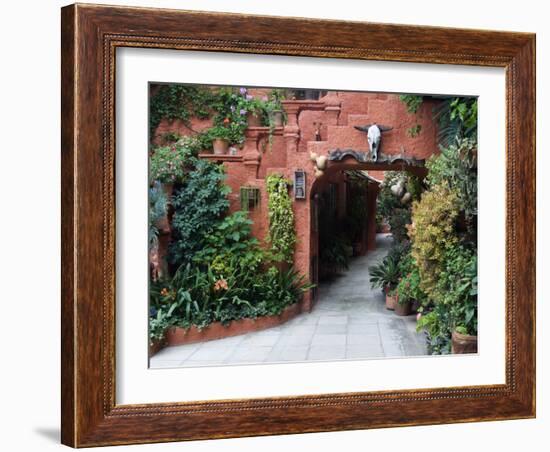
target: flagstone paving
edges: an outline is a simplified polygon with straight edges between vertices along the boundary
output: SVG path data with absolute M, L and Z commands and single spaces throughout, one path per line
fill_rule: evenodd
M 203 343 L 166 347 L 150 359 L 150 368 L 186 367 L 262 363 L 271 362 L 324 361 L 344 359 L 365 359 L 427 355 L 425 336 L 415 330 L 415 316 L 400 317 L 385 309 L 384 296 L 379 289 L 374 290 L 370 288 L 368 267 L 382 260 L 391 245 L 393 238 L 388 234 L 377 234 L 377 249 L 367 255 L 353 260 L 348 271 L 329 283 L 319 285 L 318 300 L 311 313 L 304 313 L 282 325 L 262 331 Z

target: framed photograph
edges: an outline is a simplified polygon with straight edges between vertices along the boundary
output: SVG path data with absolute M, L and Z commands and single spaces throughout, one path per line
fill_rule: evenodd
M 534 34 L 76 4 L 62 8 L 62 443 L 79 447 L 525 418 L 535 417 L 535 38 Z

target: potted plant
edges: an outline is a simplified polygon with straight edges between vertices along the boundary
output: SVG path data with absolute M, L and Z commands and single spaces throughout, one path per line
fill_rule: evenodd
M 405 316 L 416 312 L 426 298 L 426 296 L 420 287 L 420 276 L 418 268 L 410 253 L 408 253 L 400 262 L 401 275 L 403 275 L 400 280 L 396 289 L 398 297 L 398 307 L 396 307 L 395 314 Z
M 379 287 L 384 291 L 386 298 L 386 308 L 393 311 L 397 302 L 397 299 L 394 293 L 393 293 L 399 281 L 399 265 L 398 260 L 393 256 L 387 255 L 382 262 L 369 268 L 370 280 L 371 286 L 374 288 Z
M 264 106 L 265 102 L 249 93 L 247 88 L 239 88 L 239 94 L 237 97 L 237 102 L 234 108 L 239 115 L 246 115 L 248 127 L 261 127 L 263 124 L 263 119 L 265 112 Z
M 477 353 L 477 334 L 470 334 L 467 328 L 463 326 L 458 326 L 453 330 L 451 338 L 451 352 L 454 354 L 460 354 Z
M 396 289 L 395 293 L 396 303 L 395 301 L 394 310 L 395 314 L 399 316 L 407 316 L 411 314 L 411 300 L 406 298 L 401 298 L 399 293 Z
M 211 140 L 214 154 L 219 155 L 225 155 L 228 153 L 231 136 L 231 132 L 229 128 L 222 126 L 215 126 L 208 130 L 208 134 Z

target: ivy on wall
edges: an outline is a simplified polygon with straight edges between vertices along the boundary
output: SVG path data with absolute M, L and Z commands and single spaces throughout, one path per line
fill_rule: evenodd
M 196 85 L 181 85 L 172 84 L 168 85 L 161 85 L 155 93 L 150 97 L 149 113 L 150 111 L 149 122 L 150 133 L 152 137 L 161 120 L 165 118 L 171 120 L 179 119 L 188 124 L 192 117 L 203 119 L 210 117 L 211 113 L 210 106 L 214 100 L 214 93 L 209 88 Z
M 292 202 L 288 190 L 290 182 L 280 174 L 271 174 L 266 179 L 266 186 L 268 197 L 269 241 L 275 260 L 289 263 L 293 263 L 294 248 L 296 241 L 296 234 L 294 226 L 294 213 L 292 209 Z

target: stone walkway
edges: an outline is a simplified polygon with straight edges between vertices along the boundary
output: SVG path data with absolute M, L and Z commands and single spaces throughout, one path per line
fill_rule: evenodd
M 384 297 L 380 289 L 372 290 L 369 282 L 368 267 L 384 258 L 392 242 L 391 234 L 377 234 L 377 250 L 353 260 L 348 271 L 334 281 L 320 285 L 318 301 L 311 313 L 302 314 L 283 325 L 263 331 L 203 343 L 166 347 L 150 359 L 150 368 L 183 367 L 281 362 L 396 357 L 426 355 L 427 351 L 424 335 L 415 331 L 415 316 L 399 317 L 385 308 Z

